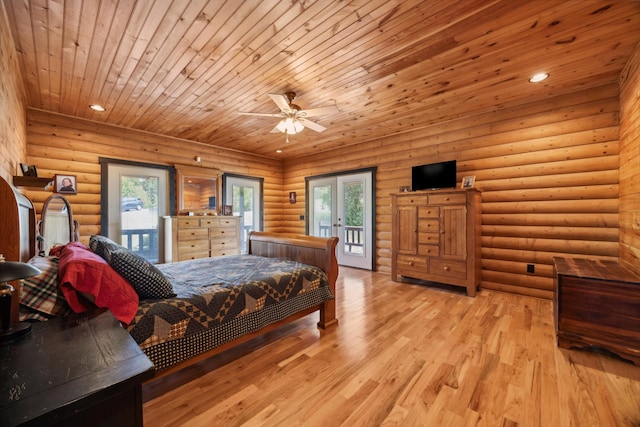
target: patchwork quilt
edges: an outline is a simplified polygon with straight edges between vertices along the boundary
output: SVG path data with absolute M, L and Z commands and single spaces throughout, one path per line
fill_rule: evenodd
M 170 281 L 177 296 L 172 298 L 141 300 L 137 313 L 127 329 L 159 371 L 249 333 L 281 320 L 294 313 L 320 304 L 333 297 L 326 274 L 319 268 L 292 261 L 248 255 L 207 258 L 156 265 Z

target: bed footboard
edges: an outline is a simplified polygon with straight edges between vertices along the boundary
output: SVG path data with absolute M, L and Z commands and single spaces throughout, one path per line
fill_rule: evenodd
M 285 233 L 273 233 L 252 231 L 249 235 L 248 253 L 265 257 L 280 258 L 296 261 L 321 268 L 328 277 L 332 292 L 336 296 L 336 282 L 338 274 L 338 267 L 336 255 L 337 237 L 319 237 Z M 320 310 L 320 319 L 317 326 L 323 329 L 337 323 L 335 299 L 324 303 Z

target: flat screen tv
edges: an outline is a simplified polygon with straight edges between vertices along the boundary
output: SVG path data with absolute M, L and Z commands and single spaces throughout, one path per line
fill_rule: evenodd
M 417 166 L 412 167 L 412 191 L 429 189 L 452 188 L 456 188 L 456 163 L 455 159 L 450 161 L 447 161 Z

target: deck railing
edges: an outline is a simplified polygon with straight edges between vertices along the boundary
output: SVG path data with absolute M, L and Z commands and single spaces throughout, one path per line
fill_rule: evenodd
M 345 248 L 348 246 L 349 252 L 353 252 L 352 247 L 364 247 L 364 231 L 362 226 L 356 226 L 358 227 L 350 226 L 345 226 L 344 229 L 345 236 L 344 240 Z
M 360 248 L 364 247 L 364 228 L 361 226 L 344 226 L 344 235 L 342 240 L 346 250 L 353 253 L 353 247 Z M 319 237 L 330 237 L 332 234 L 331 230 L 332 226 L 327 224 L 319 223 Z
M 159 246 L 158 228 L 154 228 L 152 229 L 130 229 L 122 230 L 122 246 L 141 256 L 151 262 L 158 262 Z

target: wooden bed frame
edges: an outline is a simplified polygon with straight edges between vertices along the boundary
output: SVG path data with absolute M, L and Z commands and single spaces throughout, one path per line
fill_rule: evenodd
M 316 266 L 322 269 L 328 277 L 331 289 L 336 298 L 336 282 L 338 274 L 338 267 L 336 255 L 337 237 L 326 238 L 302 235 L 282 233 L 254 232 L 249 233 L 248 254 L 274 258 L 282 258 Z M 180 363 L 160 372 L 146 383 L 153 382 L 176 372 L 186 367 L 209 358 L 294 321 L 318 310 L 320 318 L 317 327 L 324 329 L 338 323 L 336 316 L 336 299 L 325 302 L 319 306 L 298 312 L 276 323 L 267 326 L 257 331 L 240 337 Z
M 293 234 L 258 232 L 251 232 L 249 236 L 248 252 L 251 254 L 275 258 L 282 258 L 320 267 L 328 277 L 332 291 L 336 296 L 336 282 L 338 274 L 338 266 L 336 256 L 337 237 L 325 238 Z M 4 253 L 8 261 L 26 261 L 36 253 L 35 210 L 31 201 L 0 177 L 0 217 L 4 221 L 0 227 L 0 253 Z M 175 372 L 187 366 L 206 359 L 316 311 L 319 311 L 318 327 L 323 329 L 337 324 L 335 299 L 312 308 L 296 313 L 281 321 L 222 345 L 163 371 L 151 380 L 151 382 Z M 12 312 L 13 318 L 17 319 L 17 303 L 16 310 Z

